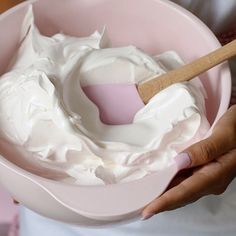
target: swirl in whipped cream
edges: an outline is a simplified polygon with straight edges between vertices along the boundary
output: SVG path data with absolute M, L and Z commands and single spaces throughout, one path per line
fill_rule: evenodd
M 135 115 L 132 123 L 123 125 L 107 125 L 101 122 L 98 108 L 85 94 L 83 88 L 96 85 L 130 85 L 143 82 L 155 74 L 162 74 L 183 64 L 183 62 L 175 52 L 168 52 L 152 58 L 133 46 L 118 48 L 110 48 L 105 31 L 101 34 L 96 32 L 88 37 L 82 38 L 68 36 L 61 33 L 50 37 L 42 36 L 34 24 L 32 8 L 30 8 L 25 18 L 22 29 L 22 41 L 19 49 L 11 64 L 10 71 L 1 77 L 0 84 L 0 119 L 1 139 L 10 143 L 12 148 L 23 148 L 25 158 L 37 161 L 37 165 L 44 165 L 65 174 L 63 180 L 82 185 L 98 185 L 132 181 L 153 173 L 172 164 L 177 153 L 203 136 L 209 127 L 205 114 L 205 106 L 204 89 L 199 81 L 175 84 L 162 91 L 152 98 L 147 105 L 143 105 Z M 52 173 L 50 178 L 54 178 Z

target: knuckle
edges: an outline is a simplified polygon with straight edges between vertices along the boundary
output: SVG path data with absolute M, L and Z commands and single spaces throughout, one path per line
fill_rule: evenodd
M 230 107 L 228 111 L 227 122 L 227 126 L 225 126 L 223 127 L 226 132 L 231 138 L 232 136 L 232 139 L 236 140 L 236 118 L 235 120 L 236 114 L 236 105 L 234 105 Z M 223 126 L 223 124 L 221 125 Z
M 225 178 L 221 180 L 216 186 L 214 191 L 213 192 L 214 195 L 220 195 L 224 193 L 227 189 L 230 182 L 232 182 L 227 178 Z
M 231 112 L 235 114 L 236 116 L 236 105 L 233 105 L 229 108 L 229 112 Z
M 235 146 L 236 142 L 236 121 L 235 124 L 230 125 L 230 124 L 226 127 L 224 128 L 224 132 L 227 136 L 227 143 L 230 147 L 228 148 L 233 148 Z M 225 139 L 225 141 L 224 144 L 226 141 Z
M 213 142 L 209 139 L 208 138 L 207 144 L 203 144 L 199 145 L 199 152 L 200 158 L 202 163 L 206 163 L 212 161 L 214 158 L 214 154 L 217 153 L 217 147 L 214 142 Z
M 213 160 L 217 157 L 218 152 L 220 151 L 218 146 L 216 142 L 214 142 L 214 140 L 210 138 L 207 139 L 195 144 L 189 149 L 187 151 L 190 155 L 193 165 L 194 166 L 200 165 L 211 162 Z
M 226 191 L 227 187 L 223 186 L 225 187 L 220 187 L 214 190 L 213 193 L 215 195 L 220 195 L 224 193 Z
M 233 147 L 235 148 L 236 146 L 236 121 L 233 127 L 230 132 L 231 132 L 231 136 L 230 136 L 232 140 Z

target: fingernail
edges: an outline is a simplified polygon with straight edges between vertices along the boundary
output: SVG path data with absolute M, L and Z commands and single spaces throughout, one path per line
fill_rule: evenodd
M 155 215 L 152 213 L 148 213 L 150 214 L 144 214 L 141 219 L 142 220 L 144 221 L 145 220 L 149 219 L 153 216 Z
M 175 160 L 177 164 L 179 170 L 186 169 L 184 168 L 189 168 L 191 165 L 191 160 L 188 154 L 189 153 L 182 153 L 178 154 L 175 158 Z

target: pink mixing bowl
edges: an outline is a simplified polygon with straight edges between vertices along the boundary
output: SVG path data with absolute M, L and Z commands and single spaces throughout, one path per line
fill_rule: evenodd
M 187 11 L 168 1 L 162 0 L 95 0 L 91 1 L 85 0 L 37 0 L 24 2 L 0 16 L 0 74 L 4 73 L 9 62 L 17 48 L 22 21 L 29 4 L 33 4 L 36 19 L 36 23 L 43 34 L 51 35 L 59 31 L 76 36 L 86 36 L 105 25 L 114 46 L 123 46 L 132 44 L 151 54 L 155 54 L 170 50 L 176 50 L 186 62 L 191 61 L 217 48 L 220 44 L 210 30 L 199 20 Z M 163 192 L 171 180 L 181 167 L 177 163 L 162 171 L 139 180 L 128 183 L 105 186 L 77 186 L 61 183 L 40 177 L 25 170 L 22 164 L 16 165 L 20 157 L 13 153 L 11 148 L 6 148 L 6 144 L 0 144 L 1 155 L 0 160 L 0 183 L 11 193 L 14 198 L 33 210 L 43 215 L 54 219 L 87 227 L 102 226 L 132 221 L 137 219 L 143 207 Z M 207 72 L 200 77 L 207 91 L 208 97 L 206 103 L 208 120 L 213 125 L 227 109 L 229 103 L 231 88 L 231 80 L 228 66 L 226 63 Z

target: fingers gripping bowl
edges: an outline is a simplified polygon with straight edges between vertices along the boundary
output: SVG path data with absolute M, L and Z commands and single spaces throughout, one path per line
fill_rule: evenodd
M 114 46 L 124 46 L 132 44 L 151 54 L 156 54 L 173 49 L 179 53 L 185 61 L 190 61 L 218 47 L 218 42 L 209 30 L 200 22 L 185 10 L 165 1 L 125 1 L 124 3 L 115 1 L 95 1 L 91 2 L 79 1 L 56 1 L 40 0 L 42 1 L 32 1 L 36 18 L 36 23 L 43 34 L 52 35 L 60 31 L 72 36 L 86 36 L 106 25 L 108 34 Z M 141 209 L 157 196 L 162 193 L 179 168 L 176 162 L 164 170 L 137 180 L 127 183 L 122 183 L 103 186 L 79 186 L 63 183 L 40 177 L 42 170 L 38 169 L 38 175 L 30 173 L 30 162 L 25 169 L 23 163 L 19 162 L 21 153 L 8 147 L 7 143 L 1 143 L 1 165 L 0 178 L 1 182 L 12 194 L 18 200 L 34 210 L 46 216 L 63 221 L 84 226 L 95 226 L 113 224 L 136 219 Z M 208 119 L 212 126 L 226 110 L 228 105 L 230 94 L 230 77 L 227 65 L 222 65 L 206 73 L 201 77 L 208 96 L 206 106 Z M 1 74 L 5 71 L 17 45 L 20 35 L 20 27 L 30 1 L 13 9 L 1 16 L 0 21 L 0 32 L 2 40 L 0 46 Z M 131 15 L 128 9 L 136 9 Z M 186 33 L 192 37 L 185 37 Z

